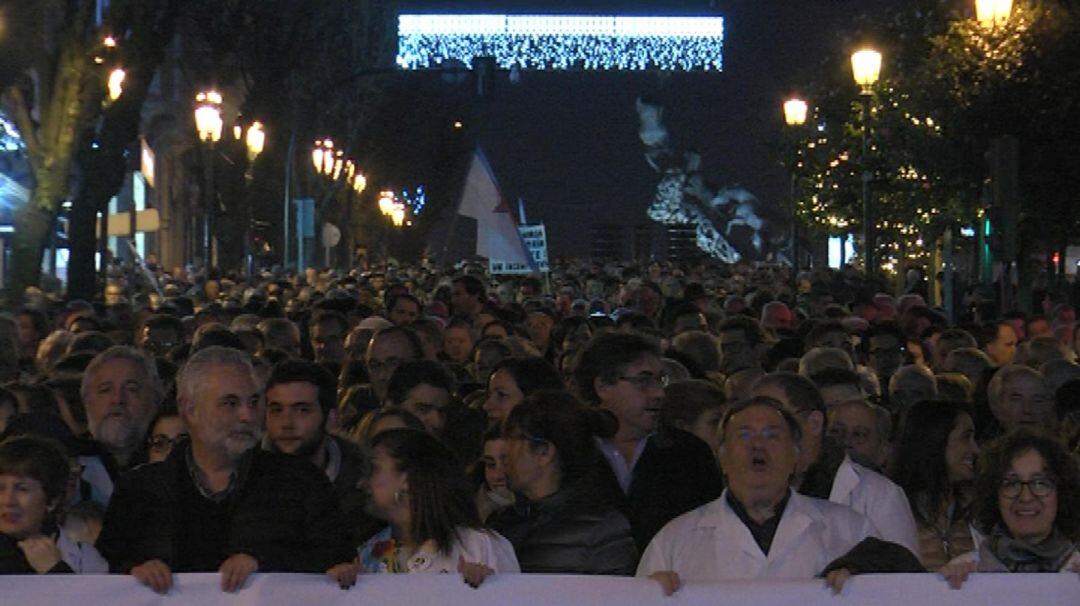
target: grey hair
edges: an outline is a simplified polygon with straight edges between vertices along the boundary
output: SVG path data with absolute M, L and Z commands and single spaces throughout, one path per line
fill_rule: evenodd
M 177 399 L 181 402 L 193 401 L 199 385 L 205 383 L 206 374 L 216 366 L 227 365 L 233 365 L 244 369 L 261 392 L 262 379 L 255 369 L 249 355 L 245 351 L 219 346 L 211 346 L 197 352 L 189 358 L 179 372 L 177 378 Z
M 1038 371 L 1028 366 L 1021 364 L 1010 364 L 998 370 L 990 381 L 987 388 L 987 395 L 989 404 L 993 406 L 999 403 L 1006 382 L 1020 375 L 1025 375 L 1036 379 L 1046 387 L 1046 381 L 1044 375 Z M 1052 397 L 1055 394 L 1048 394 Z
M 842 349 L 827 347 L 815 347 L 804 354 L 799 363 L 799 374 L 809 377 L 828 368 L 840 368 L 854 372 L 854 367 L 850 355 Z
M 83 374 L 80 389 L 80 396 L 84 402 L 88 401 L 88 395 L 92 387 L 92 381 L 95 374 L 105 365 L 117 360 L 124 360 L 132 362 L 136 367 L 138 373 L 150 388 L 154 407 L 159 406 L 164 399 L 164 387 L 159 377 L 154 359 L 133 347 L 120 345 L 115 345 L 96 355 L 87 366 Z

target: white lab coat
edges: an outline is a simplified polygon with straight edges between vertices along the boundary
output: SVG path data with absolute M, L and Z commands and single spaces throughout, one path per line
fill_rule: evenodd
M 898 544 L 906 548 L 917 557 L 920 553 L 917 528 L 909 502 L 903 490 L 888 478 L 870 469 L 856 463 L 846 456 L 836 473 L 829 499 L 831 502 L 847 506 L 869 518 L 875 528 L 879 531 L 881 539 Z
M 639 564 L 637 576 L 644 577 L 658 571 L 675 571 L 684 582 L 705 582 L 727 580 L 774 579 L 810 579 L 820 574 L 829 563 L 846 553 L 868 537 L 880 537 L 870 521 L 864 516 L 847 507 L 792 492 L 766 557 L 746 526 L 726 501 L 727 490 L 721 497 L 672 520 L 650 542 Z

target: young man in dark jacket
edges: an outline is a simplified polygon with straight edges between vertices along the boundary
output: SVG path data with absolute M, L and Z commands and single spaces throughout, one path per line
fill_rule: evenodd
M 330 485 L 325 476 L 303 459 L 258 450 L 263 414 L 259 386 L 247 355 L 231 348 L 209 347 L 197 353 L 187 362 L 178 379 L 178 403 L 192 440 L 177 446 L 164 462 L 140 467 L 123 478 L 113 496 L 97 546 L 110 563 L 111 571 L 131 574 L 157 592 L 166 593 L 172 585 L 172 572 L 221 571 L 223 591 L 237 591 L 253 572 L 323 572 L 340 563 L 351 562 L 355 555 L 340 531 L 343 521 Z
M 316 363 L 298 360 L 286 360 L 274 366 L 266 385 L 266 435 L 263 440 L 263 448 L 268 451 L 291 455 L 308 460 L 324 473 L 333 485 L 334 492 L 349 528 L 351 545 L 358 546 L 384 527 L 386 523 L 376 520 L 366 512 L 367 498 L 361 483 L 368 476 L 370 465 L 367 457 L 359 446 L 350 441 L 331 435 L 328 430 L 337 424 L 336 393 L 336 380 L 324 367 Z

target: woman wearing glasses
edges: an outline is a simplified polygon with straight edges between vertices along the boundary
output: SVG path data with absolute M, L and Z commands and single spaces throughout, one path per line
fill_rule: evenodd
M 1080 572 L 1080 554 L 1077 549 L 1077 538 L 1080 534 L 1080 470 L 1076 460 L 1054 438 L 1026 429 L 1020 429 L 993 442 L 984 453 L 975 490 L 975 523 L 984 534 L 974 552 L 958 557 L 940 570 L 952 588 L 959 588 L 972 572 Z
M 147 438 L 148 454 L 148 461 L 152 463 L 164 461 L 177 443 L 188 438 L 187 431 L 183 420 L 179 415 L 178 411 L 174 406 L 164 408 L 156 416 L 151 423 Z
M 571 395 L 562 391 L 538 391 L 511 411 L 503 426 L 508 452 L 507 473 L 510 485 L 525 498 L 498 512 L 489 521 L 493 528 L 510 540 L 514 547 L 523 572 L 576 574 L 633 575 L 639 555 L 626 518 L 597 497 L 594 491 L 598 453 L 594 435 L 609 435 L 615 429 L 609 416 L 585 408 Z

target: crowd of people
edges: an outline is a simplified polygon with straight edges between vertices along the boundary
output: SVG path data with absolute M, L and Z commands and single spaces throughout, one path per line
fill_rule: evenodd
M 174 572 L 220 572 L 222 590 L 237 591 L 255 571 L 321 573 L 345 589 L 369 573 L 452 572 L 476 588 L 491 574 L 544 573 L 640 576 L 654 579 L 666 595 L 690 581 L 821 578 L 836 591 L 855 573 L 932 572 L 956 589 L 974 572 L 1080 572 L 1080 339 L 1073 307 L 1050 296 L 1038 315 L 999 309 L 977 296 L 955 322 L 916 293 L 885 295 L 850 273 L 815 271 L 793 276 L 781 267 L 563 262 L 544 278 L 493 276 L 469 263 L 443 270 L 426 265 L 244 277 L 161 272 L 110 285 L 102 301 L 64 300 L 29 291 L 24 306 L 0 315 L 0 574 L 127 573 L 160 594 L 171 590 Z

